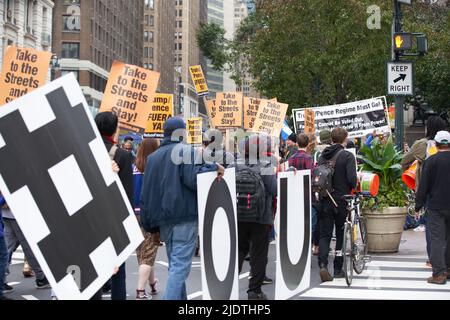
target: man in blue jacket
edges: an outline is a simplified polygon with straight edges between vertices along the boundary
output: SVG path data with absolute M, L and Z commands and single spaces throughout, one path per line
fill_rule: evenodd
M 151 233 L 160 230 L 161 240 L 165 242 L 169 265 L 168 280 L 164 297 L 165 300 L 187 300 L 187 295 L 185 282 L 189 274 L 195 250 L 198 231 L 197 188 L 197 174 L 217 171 L 220 178 L 224 173 L 224 168 L 217 164 L 202 164 L 201 160 L 194 161 L 195 157 L 201 154 L 196 152 L 191 146 L 181 144 L 179 137 L 185 133 L 186 126 L 183 120 L 179 118 L 171 118 L 164 125 L 164 138 L 159 149 L 148 157 L 142 189 L 141 198 L 141 221 L 146 231 Z

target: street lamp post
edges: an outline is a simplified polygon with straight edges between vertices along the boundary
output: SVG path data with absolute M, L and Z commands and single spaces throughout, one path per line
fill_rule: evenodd
M 395 132 L 396 144 L 399 151 L 403 151 L 404 139 L 404 109 L 403 111 L 404 105 L 404 96 L 395 95 Z M 402 23 L 403 15 L 401 9 L 401 4 L 399 1 L 395 0 L 394 3 L 395 8 L 394 13 L 394 34 L 402 32 L 403 26 L 402 28 Z M 394 61 L 399 63 L 400 59 L 400 52 L 395 52 L 393 48 L 394 56 Z M 394 37 L 392 34 L 392 40 Z M 394 43 L 393 46 L 394 49 Z

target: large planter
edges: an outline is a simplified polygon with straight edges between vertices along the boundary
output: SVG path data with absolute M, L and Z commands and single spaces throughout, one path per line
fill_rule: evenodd
M 407 213 L 407 208 L 391 207 L 384 209 L 382 212 L 378 211 L 364 210 L 363 214 L 365 218 L 368 238 L 368 250 L 372 253 L 393 253 L 398 252 L 404 225 Z

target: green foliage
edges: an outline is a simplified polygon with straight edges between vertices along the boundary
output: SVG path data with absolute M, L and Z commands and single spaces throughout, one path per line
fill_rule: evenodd
M 207 23 L 205 24 L 201 24 L 196 36 L 197 42 L 203 53 L 208 59 L 210 59 L 214 68 L 218 70 L 222 70 L 229 59 L 228 52 L 227 54 L 228 46 L 228 42 L 225 38 L 225 30 L 220 26 L 214 23 Z
M 406 188 L 401 179 L 402 173 L 401 161 L 402 157 L 401 153 L 397 151 L 391 136 L 386 143 L 381 142 L 378 138 L 372 141 L 372 147 L 364 146 L 360 149 L 362 156 L 357 156 L 364 163 L 360 166 L 363 171 L 375 173 L 380 177 L 380 189 L 376 206 L 378 209 L 382 209 L 386 207 L 403 207 L 407 205 Z M 375 200 L 365 201 L 363 208 L 373 208 L 375 204 Z

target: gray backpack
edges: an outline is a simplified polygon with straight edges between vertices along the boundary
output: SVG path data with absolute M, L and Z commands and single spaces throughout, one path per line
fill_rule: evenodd
M 344 150 L 340 150 L 333 158 L 314 168 L 312 176 L 312 189 L 313 193 L 317 193 L 320 199 L 329 197 L 334 190 L 333 187 L 333 177 L 334 175 L 336 162 L 338 157 Z

